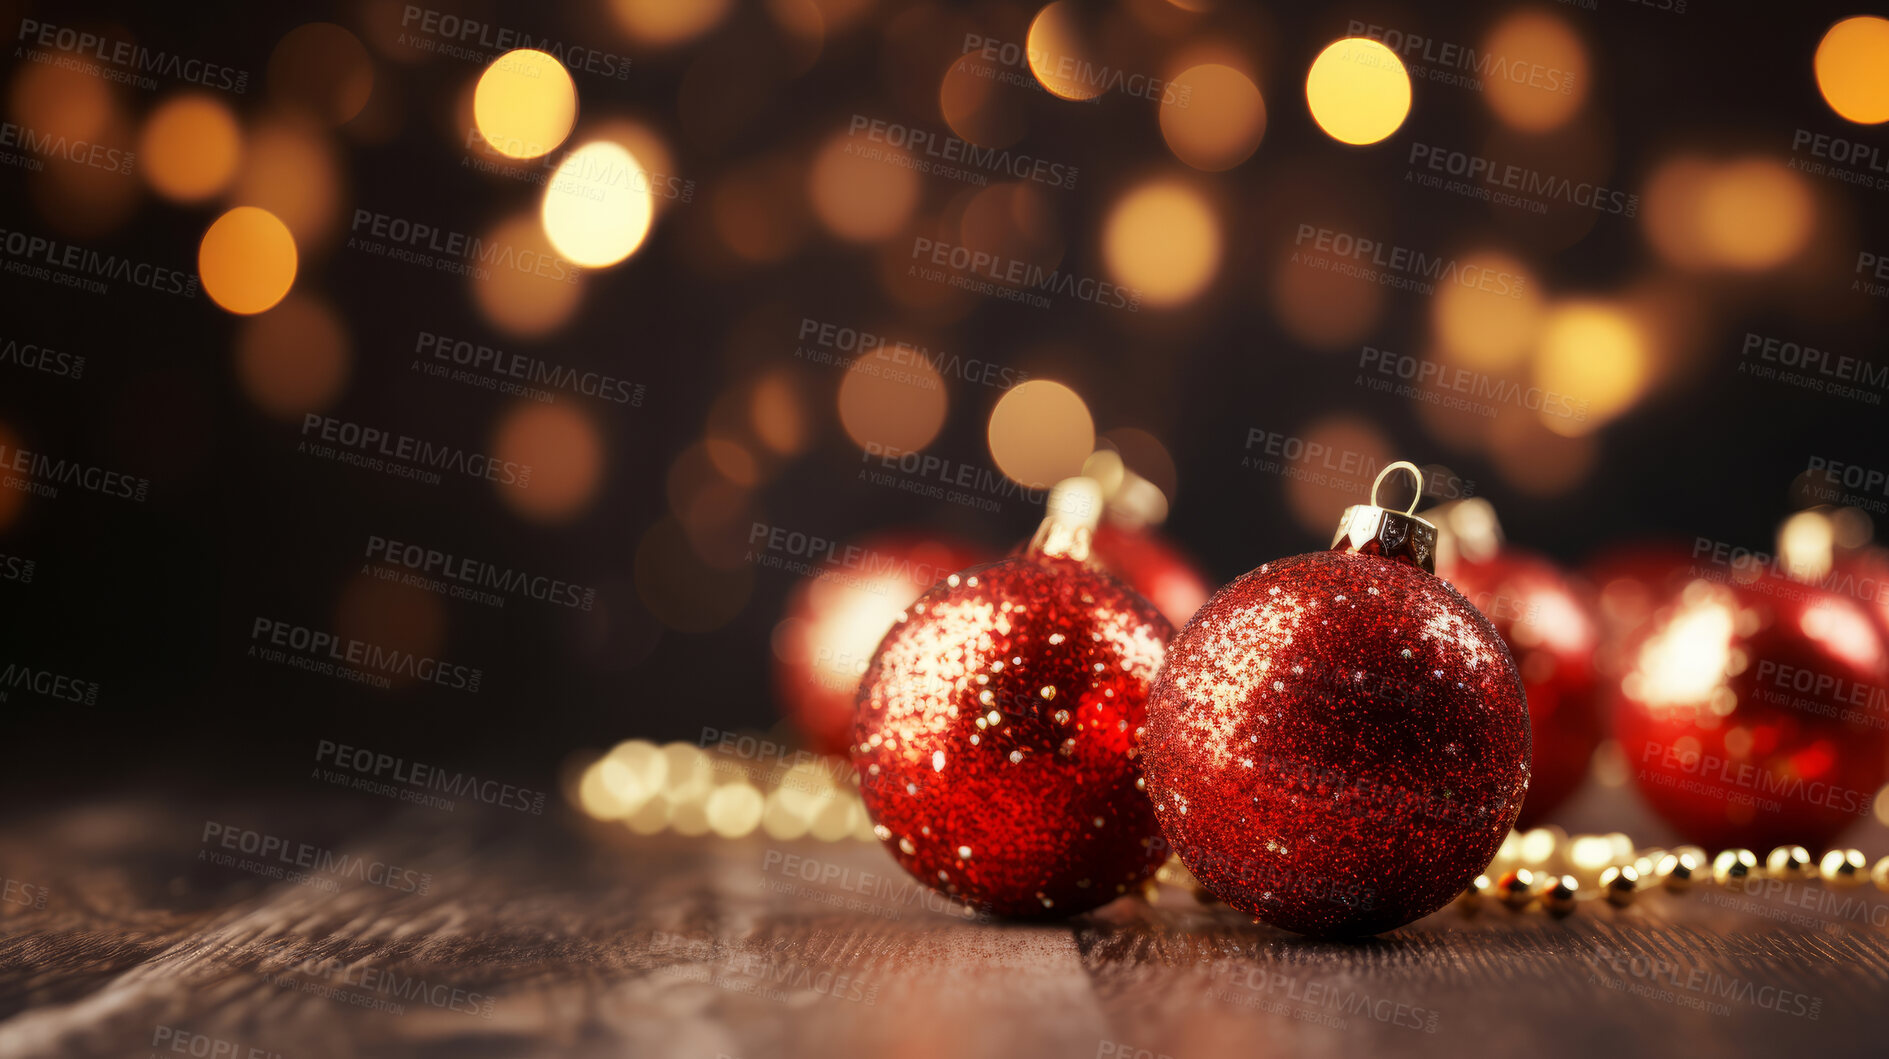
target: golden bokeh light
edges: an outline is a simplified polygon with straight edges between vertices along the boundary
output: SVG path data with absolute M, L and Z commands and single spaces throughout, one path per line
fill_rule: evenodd
M 1306 80 L 1306 97 L 1315 122 L 1330 136 L 1346 144 L 1367 145 L 1384 140 L 1399 128 L 1410 111 L 1412 92 L 1409 75 L 1399 57 L 1384 44 L 1369 38 L 1344 38 L 1326 47 L 1313 62 Z
M 810 198 L 816 215 L 833 234 L 853 242 L 871 242 L 888 237 L 903 227 L 919 199 L 918 176 L 903 162 L 909 155 L 889 143 L 875 143 L 841 132 L 828 140 L 815 159 L 809 177 Z M 869 158 L 865 154 L 875 152 L 881 156 Z
M 1290 245 L 1281 251 L 1281 262 L 1268 291 L 1275 320 L 1297 341 L 1317 349 L 1334 350 L 1353 346 L 1370 334 L 1384 306 L 1383 287 L 1334 270 L 1312 268 L 1293 260 Z
M 336 235 L 334 226 L 343 196 L 339 164 L 327 136 L 302 121 L 280 120 L 253 128 L 244 147 L 238 177 L 232 193 L 235 202 L 267 209 L 286 225 L 303 248 L 326 243 Z
M 1021 139 L 1029 127 L 1023 109 L 1004 105 L 999 83 L 985 74 L 988 67 L 975 51 L 956 58 L 941 80 L 938 95 L 939 110 L 953 133 L 967 142 L 993 147 L 1007 147 Z
M 1479 370 L 1500 370 L 1518 363 L 1532 345 L 1540 327 L 1543 307 L 1539 284 L 1523 262 L 1500 252 L 1478 250 L 1459 259 L 1463 274 L 1474 268 L 1478 274 L 1516 277 L 1519 283 L 1506 290 L 1462 283 L 1441 284 L 1435 299 L 1434 322 L 1436 340 L 1455 362 Z
M 624 260 L 642 246 L 654 214 L 648 174 L 626 148 L 612 141 L 592 141 L 568 153 L 545 187 L 540 216 L 548 239 L 563 257 L 585 267 L 606 267 Z
M 1519 493 L 1541 498 L 1560 496 L 1579 486 L 1592 472 L 1599 460 L 1599 442 L 1593 433 L 1578 433 L 1566 428 L 1591 429 L 1592 419 L 1585 423 L 1570 423 L 1566 417 L 1534 416 L 1504 412 L 1487 422 L 1486 455 L 1504 481 Z
M 1343 414 L 1320 418 L 1267 454 L 1287 471 L 1283 484 L 1287 508 L 1302 529 L 1329 537 L 1345 507 L 1369 502 L 1372 482 L 1379 469 L 1395 460 L 1390 442 L 1370 420 Z
M 581 300 L 585 281 L 573 265 L 559 260 L 538 218 L 525 214 L 500 223 L 485 240 L 506 249 L 512 260 L 543 262 L 543 268 L 493 267 L 469 278 L 476 307 L 488 321 L 512 334 L 530 338 L 546 334 L 566 323 Z
M 796 455 L 807 446 L 811 429 L 798 387 L 790 373 L 783 369 L 769 373 L 758 382 L 750 395 L 749 412 L 752 431 L 770 450 L 781 455 Z
M 921 449 L 932 441 L 944 423 L 949 400 L 941 377 L 928 361 L 897 348 L 881 346 L 857 356 L 839 386 L 838 405 L 841 422 L 849 437 L 866 451 L 896 458 L 898 454 Z
M 1809 242 L 1818 217 L 1815 200 L 1799 175 L 1785 165 L 1765 158 L 1746 158 L 1721 163 L 1682 154 L 1661 163 L 1648 180 L 1642 219 L 1649 242 L 1665 260 L 1687 267 L 1758 271 L 1773 268 L 1794 258 Z
M 419 657 L 441 658 L 447 644 L 447 616 L 442 598 L 360 570 L 348 576 L 336 601 L 334 627 L 336 635 L 378 645 L 382 649 L 403 651 Z M 413 668 L 390 668 L 381 672 L 397 687 L 421 680 Z
M 1095 447 L 1094 421 L 1085 402 L 1073 389 L 1059 382 L 1034 378 L 1005 392 L 991 413 L 987 434 L 990 451 L 997 468 L 1013 480 L 1029 488 L 1043 488 L 1079 473 Z
M 219 193 L 234 179 L 242 152 L 242 133 L 234 115 L 224 104 L 206 94 L 194 93 L 174 97 L 157 106 L 146 120 L 139 141 L 139 161 L 145 179 L 157 193 L 177 202 L 196 202 Z
M 1815 204 L 1799 175 L 1781 163 L 1765 159 L 1751 159 L 1722 166 L 1696 205 L 1703 251 L 1716 263 L 1731 269 L 1756 270 L 1770 269 L 1792 258 L 1808 241 L 1815 218 Z
M 1819 91 L 1832 110 L 1845 119 L 1859 124 L 1877 124 L 1889 120 L 1889 20 L 1876 16 L 1856 16 L 1837 22 L 1823 37 L 1816 50 L 1813 66 Z
M 223 213 L 206 231 L 199 248 L 198 269 L 204 291 L 221 307 L 235 314 L 261 313 L 276 305 L 288 292 L 296 277 L 298 258 L 295 240 L 287 227 L 272 212 L 252 206 L 240 206 Z
M 1543 322 L 1534 371 L 1535 384 L 1546 392 L 1565 396 L 1586 412 L 1584 416 L 1549 414 L 1545 401 L 1541 423 L 1553 432 L 1568 436 L 1584 435 L 1629 408 L 1644 392 L 1651 370 L 1646 338 L 1636 318 L 1614 305 L 1586 300 L 1552 307 Z
M 1164 102 L 1159 111 L 1159 125 L 1169 149 L 1180 161 L 1202 171 L 1218 172 L 1233 168 L 1248 159 L 1258 147 L 1266 131 L 1266 108 L 1259 89 L 1245 73 L 1225 64 L 1207 63 L 1191 67 L 1173 78 L 1170 85 L 1186 92 L 1185 104 Z
M 1560 126 L 1577 113 L 1585 99 L 1590 74 L 1586 51 L 1579 37 L 1560 17 L 1543 11 L 1523 10 L 1507 16 L 1491 30 L 1484 42 L 1483 55 L 1491 59 L 1489 72 L 1482 76 L 1485 99 L 1499 118 L 1513 128 L 1537 134 Z
M 1039 82 L 1052 94 L 1066 100 L 1081 101 L 1094 98 L 1104 91 L 1106 83 L 1100 79 L 1085 75 L 1103 66 L 1090 57 L 1090 45 L 1076 0 L 1055 0 L 1042 8 L 1031 22 L 1026 39 L 1026 57 L 1031 70 Z
M 511 158 L 526 159 L 539 157 L 558 147 L 570 133 L 578 110 L 575 86 L 564 64 L 548 53 L 531 49 L 516 49 L 494 59 L 478 80 L 473 99 L 473 115 L 478 132 L 494 150 Z
M 710 30 L 724 18 L 730 7 L 730 0 L 609 0 L 609 9 L 622 29 L 638 43 L 655 47 L 667 47 L 686 42 Z
M 285 35 L 270 54 L 266 74 L 268 89 L 275 102 L 299 108 L 332 125 L 344 124 L 357 116 L 366 105 L 374 86 L 374 70 L 365 47 L 349 30 L 330 22 L 317 22 L 301 25 Z
M 1215 212 L 1200 194 L 1180 183 L 1162 181 L 1142 185 L 1121 198 L 1111 210 L 1104 227 L 1104 257 L 1111 272 L 1120 284 L 1140 291 L 1143 306 L 1164 307 L 1181 304 L 1199 295 L 1216 277 L 1221 257 L 1221 240 Z
M 567 522 L 591 506 L 602 480 L 605 460 L 603 440 L 596 426 L 585 413 L 567 404 L 532 403 L 519 404 L 506 414 L 496 430 L 492 446 L 493 458 L 531 468 L 528 481 L 523 485 L 494 481 L 499 496 L 516 512 L 537 522 L 554 523 Z
M 795 190 L 803 176 L 787 157 L 769 156 L 737 166 L 715 183 L 709 194 L 709 208 L 717 237 L 736 255 L 747 262 L 768 263 L 784 260 L 802 244 L 808 225 L 806 209 Z
M 338 314 L 319 297 L 295 291 L 272 310 L 246 319 L 236 339 L 236 373 L 243 392 L 265 413 L 282 421 L 294 421 L 308 413 L 326 410 L 344 389 L 351 370 L 352 350 L 348 332 Z
M 14 77 L 9 96 L 9 112 L 15 122 L 42 135 L 61 136 L 71 140 L 98 140 L 110 123 L 116 109 L 111 92 L 105 81 L 71 69 L 50 64 L 29 62 L 20 65 Z

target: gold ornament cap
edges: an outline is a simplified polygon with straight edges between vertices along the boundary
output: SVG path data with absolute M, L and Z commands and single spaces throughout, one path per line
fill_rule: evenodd
M 1047 499 L 1045 517 L 1028 546 L 1030 552 L 1050 557 L 1086 562 L 1091 556 L 1093 534 L 1101 519 L 1104 507 L 1103 489 L 1093 478 L 1073 477 L 1061 481 L 1052 488 Z
M 1398 461 L 1383 467 L 1373 484 L 1370 504 L 1350 506 L 1344 513 L 1329 550 L 1360 554 L 1378 555 L 1415 566 L 1434 575 L 1438 534 L 1436 526 L 1414 514 L 1422 493 L 1423 477 L 1420 468 L 1407 461 Z M 1385 479 L 1397 470 L 1408 471 L 1417 487 L 1408 508 L 1400 513 L 1377 505 L 1377 494 Z

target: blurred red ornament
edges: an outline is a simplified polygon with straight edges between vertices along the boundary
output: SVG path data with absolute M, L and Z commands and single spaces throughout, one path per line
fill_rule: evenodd
M 1744 582 L 1704 568 L 1664 601 L 1622 651 L 1622 675 L 1608 689 L 1616 695 L 1615 732 L 1643 797 L 1688 840 L 1710 846 L 1767 849 L 1782 843 L 1819 848 L 1870 812 L 1889 754 L 1889 693 L 1885 693 L 1884 637 L 1879 622 L 1858 602 L 1770 573 L 1752 573 Z
M 1380 933 L 1429 914 L 1451 901 L 1492 861 L 1529 790 L 1528 712 L 1516 667 L 1491 622 L 1431 570 L 1436 531 L 1426 521 L 1375 506 L 1348 509 L 1332 549 L 1265 564 L 1221 589 L 1174 640 L 1150 705 L 1143 767 L 1163 830 L 1196 880 L 1229 904 L 1274 925 L 1313 936 L 1354 936 Z
M 850 745 L 859 680 L 875 648 L 906 607 L 939 581 L 976 561 L 976 551 L 959 542 L 914 531 L 879 533 L 829 550 L 823 549 L 806 564 L 817 569 L 789 594 L 784 617 L 774 632 L 773 686 L 783 712 L 805 738 L 809 750 L 843 756 Z
M 875 832 L 913 877 L 974 907 L 1011 917 L 1065 916 L 1103 905 L 1149 879 L 1168 855 L 1135 765 L 1148 694 L 1172 630 L 1156 609 L 1086 558 L 1101 495 L 1089 479 L 1070 479 L 1051 493 L 1050 514 L 1029 547 L 1008 559 L 955 574 L 911 606 L 882 642 L 860 687 L 853 756 Z
M 1479 498 L 1451 503 L 1424 513 L 1442 532 L 1436 571 L 1486 616 L 1501 635 L 1517 665 L 1526 692 L 1532 736 L 1531 780 L 1517 824 L 1521 828 L 1536 827 L 1582 785 L 1589 773 L 1593 755 L 1603 737 L 1601 681 L 1594 665 L 1600 630 L 1588 592 L 1548 559 L 1508 545 L 1503 539 L 1491 504 Z
M 1094 556 L 1106 568 L 1155 605 L 1175 628 L 1183 627 L 1210 595 L 1209 584 L 1190 559 L 1158 531 L 1151 528 L 1132 528 L 1106 523 L 1095 532 Z
M 1176 629 L 1183 627 L 1211 593 L 1211 585 L 1192 560 L 1157 529 L 1168 515 L 1168 498 L 1161 488 L 1127 468 L 1119 452 L 1106 448 L 1097 450 L 1085 463 L 1083 474 L 1097 481 L 1105 498 L 1105 516 L 1094 537 L 1093 549 L 1096 560 L 1157 607 Z

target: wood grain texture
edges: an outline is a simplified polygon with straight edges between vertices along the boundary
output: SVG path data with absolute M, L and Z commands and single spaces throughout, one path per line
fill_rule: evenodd
M 1889 1008 L 1889 894 L 1810 887 L 1757 897 L 1709 891 L 1678 899 L 1655 893 L 1630 911 L 1588 906 L 1571 918 L 1448 910 L 1383 938 L 1357 943 L 1310 942 L 1165 890 L 1156 905 L 1127 900 L 1066 925 L 1020 926 L 971 920 L 908 881 L 875 846 L 630 836 L 559 817 L 235 802 L 185 808 L 125 802 L 71 807 L 12 825 L 0 839 L 0 875 L 13 882 L 0 906 L 0 1056 L 179 1055 L 227 1041 L 229 1055 L 315 1056 L 1066 1057 L 1425 1055 L 1882 1055 Z M 297 883 L 207 859 L 205 821 L 242 827 L 355 860 Z M 357 862 L 426 876 L 424 894 L 348 875 Z

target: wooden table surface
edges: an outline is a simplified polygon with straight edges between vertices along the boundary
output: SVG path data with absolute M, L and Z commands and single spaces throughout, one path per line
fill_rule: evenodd
M 306 1056 L 1017 1057 L 1181 1059 L 1235 1055 L 1885 1055 L 1889 1015 L 1889 894 L 1808 887 L 1769 895 L 1651 894 L 1629 911 L 1587 906 L 1572 917 L 1450 910 L 1362 944 L 1309 942 L 1165 889 L 1154 905 L 1128 900 L 1066 924 L 1021 926 L 965 920 L 909 884 L 882 850 L 865 843 L 633 836 L 580 821 L 553 805 L 542 815 L 247 800 L 192 805 L 116 800 L 48 809 L 11 822 L 0 836 L 0 1056 L 101 1055 Z M 269 836 L 328 869 L 288 878 L 280 856 L 245 858 L 239 848 Z

